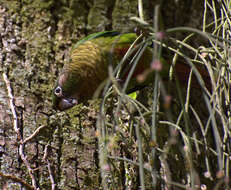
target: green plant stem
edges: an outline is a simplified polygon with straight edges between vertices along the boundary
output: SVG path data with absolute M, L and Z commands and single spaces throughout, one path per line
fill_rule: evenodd
M 145 190 L 144 173 L 144 171 L 143 167 L 144 169 L 143 158 L 142 142 L 142 139 L 140 133 L 140 128 L 139 130 L 140 125 L 138 124 L 137 123 L 135 127 L 137 140 L 138 146 L 138 151 L 139 167 L 140 182 L 141 188 L 143 190 Z

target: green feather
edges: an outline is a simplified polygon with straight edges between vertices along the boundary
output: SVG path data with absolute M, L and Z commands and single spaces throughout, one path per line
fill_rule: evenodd
M 117 31 L 104 31 L 102 32 L 94 33 L 87 36 L 76 43 L 73 47 L 73 49 L 75 49 L 80 45 L 86 42 L 87 41 L 98 38 L 102 37 L 106 38 L 104 37 L 109 37 L 118 36 L 120 33 Z

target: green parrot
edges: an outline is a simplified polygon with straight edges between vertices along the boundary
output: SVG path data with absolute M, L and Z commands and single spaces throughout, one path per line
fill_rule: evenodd
M 94 93 L 102 82 L 108 77 L 108 68 L 110 64 L 114 68 L 118 65 L 130 47 L 137 38 L 136 33 L 129 33 L 121 34 L 115 31 L 106 31 L 104 32 L 94 33 L 80 40 L 73 48 L 70 55 L 70 61 L 65 64 L 53 91 L 53 106 L 54 108 L 62 111 L 70 108 L 78 104 L 91 99 Z M 142 54 L 137 64 L 127 88 L 127 92 L 129 93 L 138 89 L 154 79 L 153 76 L 148 78 L 142 82 L 137 82 L 137 76 L 145 72 L 153 62 L 153 51 L 151 47 L 146 47 Z M 128 73 L 132 66 L 131 61 L 134 55 L 139 51 L 135 44 L 134 50 L 131 56 L 127 58 L 122 68 L 122 76 L 118 80 L 121 85 L 125 82 Z M 160 74 L 162 78 L 168 78 L 169 69 L 171 64 L 167 63 L 162 63 L 162 67 L 160 70 Z M 188 80 L 184 73 L 189 73 L 191 69 L 185 69 L 182 64 L 178 70 L 177 75 L 179 75 L 181 80 Z

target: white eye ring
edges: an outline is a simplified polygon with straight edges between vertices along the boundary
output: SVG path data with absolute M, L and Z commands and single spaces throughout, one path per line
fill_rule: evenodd
M 55 88 L 54 92 L 57 97 L 62 97 L 63 96 L 62 93 L 62 88 L 59 86 Z

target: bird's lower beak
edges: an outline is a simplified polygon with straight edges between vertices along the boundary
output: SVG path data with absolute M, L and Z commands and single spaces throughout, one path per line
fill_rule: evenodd
M 63 98 L 59 101 L 58 108 L 61 112 L 62 111 L 70 108 L 74 106 L 78 103 L 77 99 L 71 98 Z

